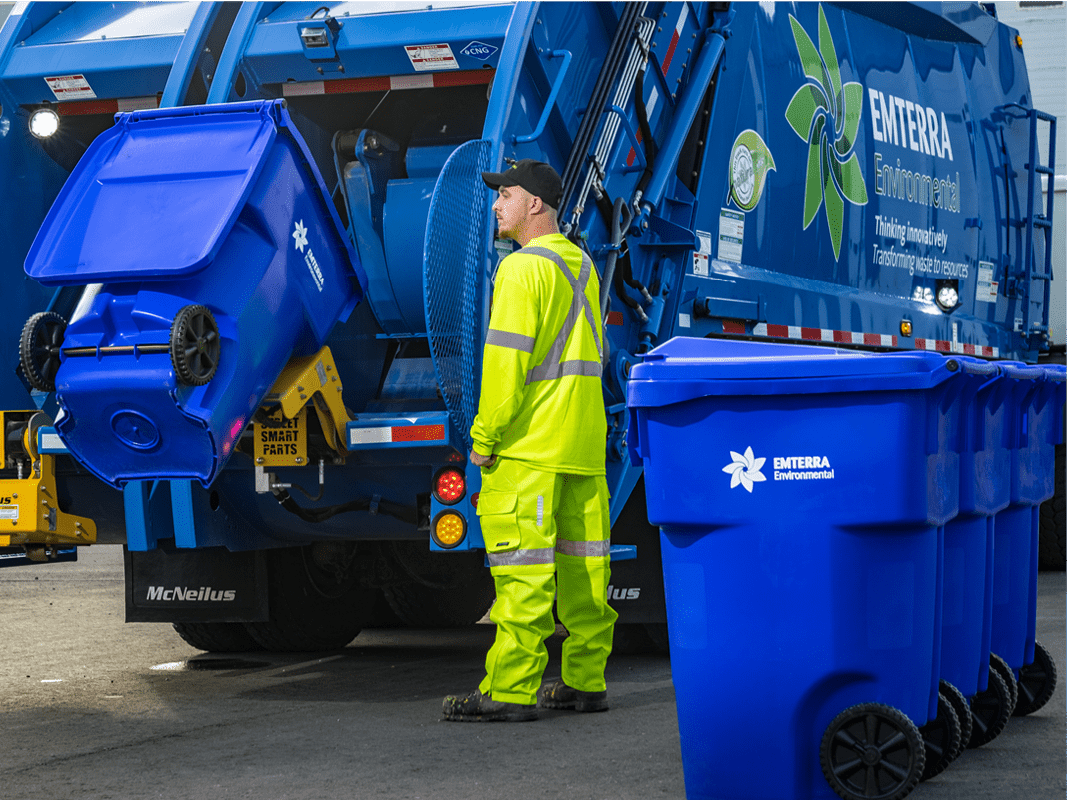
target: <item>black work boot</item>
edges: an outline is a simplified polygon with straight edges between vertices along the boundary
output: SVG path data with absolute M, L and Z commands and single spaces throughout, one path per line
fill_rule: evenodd
M 585 692 L 577 690 L 569 686 L 560 678 L 543 684 L 538 692 L 538 705 L 543 708 L 554 709 L 573 710 L 579 712 L 598 712 L 608 710 L 607 691 L 593 692 Z
M 494 701 L 476 689 L 465 697 L 447 696 L 444 700 L 442 709 L 444 720 L 451 721 L 493 722 L 497 721 L 508 722 L 518 722 L 536 720 L 538 717 L 537 706 Z

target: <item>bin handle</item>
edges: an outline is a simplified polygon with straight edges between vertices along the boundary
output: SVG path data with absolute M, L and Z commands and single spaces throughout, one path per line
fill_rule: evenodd
M 572 53 L 566 50 L 554 50 L 547 54 L 549 58 L 562 57 L 564 60 L 558 72 L 536 128 L 532 133 L 520 136 L 512 135 L 513 144 L 532 142 L 539 138 L 543 132 L 548 120 L 549 115 L 554 105 L 571 61 Z
M 999 370 L 998 366 L 994 363 L 977 360 L 966 360 L 954 359 L 963 371 L 968 374 L 975 375 L 992 376 L 998 374 Z

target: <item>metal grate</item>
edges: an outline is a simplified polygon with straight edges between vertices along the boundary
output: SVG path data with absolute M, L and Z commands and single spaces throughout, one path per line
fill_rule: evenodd
M 481 179 L 481 172 L 489 169 L 491 142 L 484 140 L 472 140 L 460 146 L 445 163 L 430 203 L 425 238 L 423 284 L 429 345 L 439 386 L 450 416 L 470 447 L 470 428 L 477 412 L 480 368 L 480 282 L 487 260 L 488 191 Z

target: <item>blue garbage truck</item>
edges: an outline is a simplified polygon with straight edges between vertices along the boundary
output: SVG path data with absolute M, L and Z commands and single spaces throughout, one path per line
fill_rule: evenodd
M 983 3 L 419 3 L 20 3 L 8 9 L 0 33 L 0 174 L 7 309 L 0 322 L 9 361 L 1 373 L 0 564 L 63 558 L 91 543 L 125 544 L 127 620 L 170 622 L 187 642 L 206 651 L 342 648 L 366 626 L 456 626 L 481 619 L 494 599 L 476 513 L 480 473 L 466 458 L 483 375 L 480 366 L 496 266 L 514 245 L 497 237 L 482 172 L 528 157 L 551 162 L 563 177 L 560 226 L 596 263 L 602 286 L 607 473 L 612 495 L 613 584 L 620 648 L 665 646 L 667 632 L 658 533 L 647 520 L 641 470 L 626 457 L 626 384 L 642 354 L 675 335 L 888 351 L 918 350 L 1033 363 L 1048 353 L 1052 192 L 1042 205 L 1041 179 L 1054 163 L 1055 119 L 1032 106 L 1021 37 Z

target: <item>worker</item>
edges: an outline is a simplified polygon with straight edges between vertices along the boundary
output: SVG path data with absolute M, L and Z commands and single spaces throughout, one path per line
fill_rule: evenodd
M 563 190 L 558 172 L 546 163 L 524 158 L 502 173 L 482 173 L 483 182 L 499 192 L 493 206 L 501 236 L 512 239 L 522 248 L 503 259 L 497 272 L 489 329 L 485 341 L 479 410 L 471 429 L 471 461 L 482 468 L 482 483 L 477 510 L 497 596 L 489 617 L 496 625 L 496 637 L 486 659 L 486 675 L 477 690 L 464 697 L 447 696 L 442 707 L 446 721 L 523 721 L 536 719 L 540 707 L 592 712 L 608 709 L 605 673 L 617 613 L 606 603 L 610 571 L 610 521 L 605 466 L 606 421 L 601 382 L 603 343 L 597 274 L 588 256 L 558 232 L 557 212 Z M 549 657 L 544 642 L 556 629 L 551 606 L 556 597 L 558 617 L 569 633 L 562 647 L 562 677 L 539 686 Z

